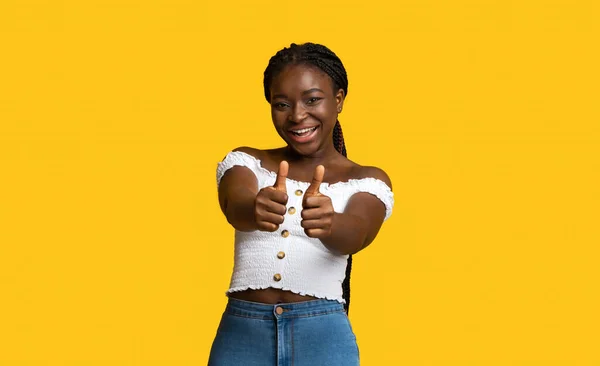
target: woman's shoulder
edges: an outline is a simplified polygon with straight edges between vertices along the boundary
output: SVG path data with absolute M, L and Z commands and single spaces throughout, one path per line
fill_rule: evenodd
M 242 146 L 236 148 L 231 151 L 234 152 L 240 152 L 251 156 L 259 160 L 272 160 L 278 157 L 282 158 L 282 153 L 284 150 L 283 148 L 273 149 L 260 149 L 247 146 Z
M 268 170 L 275 171 L 278 167 L 281 160 L 286 160 L 284 153 L 285 153 L 285 148 L 265 149 L 260 149 L 247 146 L 242 146 L 232 150 L 232 152 L 237 153 L 241 153 L 248 156 L 254 160 L 258 163 L 264 168 Z
M 381 168 L 373 166 L 363 166 L 353 162 L 350 162 L 353 164 L 352 171 L 352 177 L 346 182 L 334 187 L 348 189 L 352 194 L 360 192 L 370 193 L 370 194 L 375 196 L 385 205 L 386 211 L 384 220 L 386 220 L 390 217 L 394 203 L 394 194 L 392 190 L 392 185 L 391 180 L 386 172 Z
M 257 149 L 252 147 L 245 146 L 241 146 L 236 148 L 231 151 L 234 152 L 240 152 L 251 156 L 259 160 L 262 156 L 262 150 Z
M 384 182 L 391 190 L 392 186 L 391 180 L 388 174 L 382 169 L 378 167 L 374 166 L 364 166 L 354 162 L 348 160 L 351 165 L 351 171 L 352 179 L 358 180 L 372 178 Z

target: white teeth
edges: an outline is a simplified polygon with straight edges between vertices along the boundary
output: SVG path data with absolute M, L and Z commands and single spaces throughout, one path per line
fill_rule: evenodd
M 302 134 L 313 130 L 317 128 L 315 127 L 311 127 L 313 128 L 309 128 L 298 130 L 293 130 L 292 132 L 296 134 Z

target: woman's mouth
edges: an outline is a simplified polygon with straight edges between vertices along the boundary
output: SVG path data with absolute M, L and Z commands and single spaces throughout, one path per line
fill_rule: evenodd
M 288 130 L 288 134 L 293 141 L 300 143 L 305 143 L 311 141 L 319 127 L 320 126 L 313 126 L 315 127 L 311 127 L 300 129 L 294 129 Z

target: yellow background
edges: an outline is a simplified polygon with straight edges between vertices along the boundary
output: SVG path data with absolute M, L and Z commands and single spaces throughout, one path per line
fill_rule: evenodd
M 280 146 L 262 90 L 262 74 L 270 56 L 291 42 L 313 41 L 326 44 L 343 59 L 350 77 L 349 95 L 341 118 L 350 157 L 359 163 L 380 166 L 391 176 L 396 196 L 395 211 L 372 246 L 355 257 L 351 317 L 365 365 L 600 365 L 599 210 L 600 205 L 599 10 L 598 1 L 432 0 L 316 2 L 151 0 L 61 1 L 2 0 L 0 12 L 0 365 L 204 365 L 226 299 L 224 295 L 232 267 L 233 233 L 217 207 L 215 165 L 231 149 L 243 144 L 263 148 Z

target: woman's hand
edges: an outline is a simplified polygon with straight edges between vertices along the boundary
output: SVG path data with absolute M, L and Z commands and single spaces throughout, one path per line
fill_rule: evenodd
M 331 199 L 327 196 L 320 193 L 319 189 L 323 179 L 325 170 L 324 166 L 320 165 L 316 167 L 311 184 L 305 193 L 303 201 L 303 209 L 301 214 L 302 220 L 301 224 L 307 236 L 314 238 L 324 239 L 331 235 L 334 215 L 334 211 Z
M 283 160 L 280 164 L 276 180 L 274 186 L 265 187 L 259 191 L 256 197 L 254 210 L 256 223 L 259 230 L 272 232 L 278 230 L 279 225 L 283 223 L 286 210 L 286 206 L 288 199 L 286 191 L 286 179 L 288 174 L 289 164 Z

